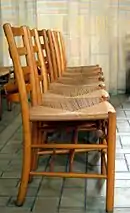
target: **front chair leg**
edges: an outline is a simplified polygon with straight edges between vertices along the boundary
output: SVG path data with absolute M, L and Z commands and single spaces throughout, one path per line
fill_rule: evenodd
M 16 206 L 22 206 L 25 200 L 25 199 L 27 192 L 29 177 L 31 166 L 30 168 L 31 162 L 31 138 L 30 129 L 30 125 L 25 125 L 24 132 L 26 129 L 26 134 L 24 134 L 24 138 L 23 155 L 23 164 L 21 178 L 21 182 L 19 188 L 19 190 L 16 202 L 15 201 Z
M 109 116 L 108 133 L 108 142 L 107 159 L 107 183 L 106 190 L 107 188 L 106 197 L 106 211 L 109 212 L 113 212 L 114 204 L 114 188 L 115 170 L 115 154 L 116 132 L 116 117 L 115 113 L 110 113 Z

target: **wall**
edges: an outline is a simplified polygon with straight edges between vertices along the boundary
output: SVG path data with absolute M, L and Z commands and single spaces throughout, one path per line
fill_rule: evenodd
M 54 0 L 37 0 L 37 20 L 38 28 L 50 28 L 57 29 L 62 31 L 67 45 L 68 64 L 73 66 L 74 65 L 99 64 L 101 65 L 105 74 L 106 82 L 107 86 L 112 94 L 116 94 L 118 89 L 118 92 L 123 92 L 125 88 L 126 69 L 125 56 L 125 38 L 128 33 L 129 35 L 130 27 L 130 4 L 128 0 Z M 126 45 L 128 50 L 128 45 Z

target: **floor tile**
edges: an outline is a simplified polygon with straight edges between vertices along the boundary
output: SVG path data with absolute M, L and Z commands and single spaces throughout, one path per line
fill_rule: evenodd
M 122 110 L 117 110 L 116 113 L 117 113 L 117 117 L 125 118 L 126 116 L 125 112 Z
M 29 213 L 30 211 L 30 209 L 26 208 L 12 207 L 0 207 L 0 212 L 3 213 Z
M 97 211 L 98 209 L 99 212 L 103 210 L 104 211 L 105 210 L 106 202 L 105 198 L 103 196 L 97 197 L 96 198 L 92 196 L 93 197 L 87 197 L 87 209 L 91 209 L 91 211 Z
M 0 178 L 0 186 L 12 187 L 16 187 L 18 183 L 19 179 L 13 178 L 15 179 L 5 178 Z
M 61 202 L 61 208 L 71 208 L 69 209 L 74 208 L 74 209 L 77 208 L 83 208 L 84 206 L 84 199 L 81 197 L 76 198 L 74 197 L 64 197 L 63 195 Z
M 7 197 L 0 197 L 0 207 L 4 207 L 3 206 L 5 207 L 7 204 L 9 200 L 9 199 L 8 195 Z
M 115 191 L 115 202 L 114 206 L 118 208 L 122 208 L 120 207 L 124 208 L 128 207 L 127 208 L 129 207 L 130 209 L 130 204 L 129 200 L 130 194 L 130 188 L 116 188 Z
M 130 149 L 130 136 L 120 136 L 122 145 L 124 146 L 122 147 L 129 147 Z
M 130 188 L 130 180 L 115 180 L 115 187 L 118 188 L 126 188 L 124 187 L 129 188 Z
M 120 172 L 123 171 L 121 172 L 127 171 L 128 171 L 128 170 L 125 160 L 121 159 L 117 159 L 119 160 L 116 160 L 115 165 L 116 172 Z
M 130 208 L 123 208 L 117 209 L 117 207 L 114 211 L 114 213 L 129 213 L 130 212 Z
M 3 173 L 2 177 L 5 178 L 20 178 L 21 176 L 21 172 L 20 171 L 16 171 L 12 170 L 13 171 L 8 171 Z
M 79 187 L 83 188 L 85 184 L 85 180 L 81 178 L 82 179 L 78 178 L 66 178 L 64 186 L 66 187 L 79 188 Z
M 130 154 L 125 154 L 126 160 L 129 166 L 130 166 Z
M 115 179 L 122 180 L 130 180 L 130 172 L 116 172 L 115 175 Z
M 46 178 L 36 177 L 31 184 L 29 184 L 26 201 L 23 207 L 18 208 L 14 204 L 18 190 L 20 179 L 22 163 L 22 148 L 21 146 L 22 138 L 21 117 L 16 106 L 12 112 L 4 112 L 3 116 L 3 120 L 0 124 L 0 200 L 0 212 L 5 213 L 15 213 L 22 212 L 27 213 L 31 211 L 34 213 L 42 212 L 53 213 L 63 213 L 105 213 L 105 203 L 106 185 L 105 181 L 90 180 L 71 178 L 67 179 L 57 178 Z M 130 206 L 129 202 L 130 192 L 130 102 L 125 102 L 126 98 L 122 96 L 114 98 L 113 99 L 115 106 L 117 106 L 117 126 L 118 130 L 117 134 L 116 153 L 116 163 L 115 186 L 115 206 L 114 213 L 126 213 L 130 212 Z M 92 173 L 97 171 L 98 173 L 100 162 L 99 155 L 92 153 L 88 158 L 88 163 L 86 163 L 85 155 L 76 155 L 73 168 L 78 172 L 84 172 L 87 166 L 88 171 Z M 58 157 L 55 161 L 55 167 L 56 171 L 65 171 L 66 167 L 67 157 Z M 40 170 L 43 170 L 46 166 L 48 161 L 48 157 L 40 159 Z
M 33 212 L 38 213 L 38 212 L 40 213 L 44 212 L 49 213 L 56 213 L 57 211 L 58 206 L 59 198 L 42 198 L 38 197 L 35 202 L 33 210 Z
M 88 179 L 86 182 L 87 196 L 89 197 L 93 197 L 91 196 L 96 197 L 105 196 L 106 194 L 106 181 L 104 180 L 98 180 L 92 179 Z
M 25 200 L 23 208 L 26 209 L 31 210 L 31 209 L 33 206 L 35 199 L 35 197 L 26 197 L 26 200 Z M 13 208 L 17 208 L 18 209 L 15 204 L 16 200 L 16 197 L 10 197 L 10 199 L 7 205 L 7 207 Z M 21 208 L 22 210 L 22 207 L 18 207 Z
M 117 127 L 119 132 L 130 132 L 130 126 L 128 122 L 126 121 L 117 121 Z
M 45 181 L 44 179 L 40 187 L 38 194 L 38 196 L 49 197 L 59 197 L 60 195 L 61 188 L 62 186 L 62 181 L 63 183 L 62 179 L 54 178 L 56 179 L 46 178 L 45 177 Z

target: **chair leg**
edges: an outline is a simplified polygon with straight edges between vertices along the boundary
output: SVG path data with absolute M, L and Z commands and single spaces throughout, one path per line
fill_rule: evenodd
M 116 115 L 113 113 L 109 113 L 109 117 L 108 130 L 108 143 L 107 160 L 107 178 L 106 195 L 106 211 L 109 212 L 113 212 L 114 204 L 114 188 L 115 170 L 115 154 L 116 132 Z
M 34 144 L 39 143 L 39 135 L 40 137 L 38 130 L 38 125 L 36 122 L 34 125 L 33 123 L 32 129 L 33 133 L 32 134 L 32 143 Z M 32 157 L 31 164 L 32 162 L 31 166 L 31 170 L 33 171 L 37 169 L 37 163 L 38 159 L 37 150 L 35 149 L 33 150 L 32 151 Z
M 32 126 L 32 143 L 35 144 L 37 143 L 40 144 L 42 143 L 42 133 L 38 128 L 38 123 L 34 123 Z M 33 151 L 32 149 L 31 158 L 31 171 L 35 171 L 37 168 L 38 164 L 38 160 L 39 158 L 37 152 L 39 150 L 34 149 Z M 33 179 L 33 178 L 31 175 L 29 178 L 29 183 L 31 183 Z
M 106 172 L 104 158 L 104 152 L 102 150 L 101 155 L 101 174 L 105 174 Z
M 25 128 L 26 132 L 24 136 L 24 140 L 23 153 L 23 164 L 21 178 L 21 182 L 19 188 L 19 190 L 16 202 L 15 201 L 16 206 L 22 206 L 25 200 L 26 195 L 28 186 L 29 176 L 30 172 L 31 158 L 31 140 L 30 127 L 29 125 L 25 125 L 24 130 Z
M 2 118 L 2 103 L 1 90 L 0 93 L 0 121 Z
M 104 159 L 104 151 L 101 151 L 101 174 L 105 174 L 106 173 L 106 169 Z M 100 144 L 102 144 L 102 140 L 104 139 L 100 139 Z
M 8 101 L 7 100 L 7 105 L 8 111 L 12 111 L 12 103 Z
M 71 150 L 70 155 L 70 160 L 69 167 L 69 171 L 72 172 L 73 163 L 75 155 L 75 150 L 73 150 L 75 149 Z M 77 128 L 73 130 L 72 141 L 73 144 L 77 144 L 78 142 L 78 129 Z

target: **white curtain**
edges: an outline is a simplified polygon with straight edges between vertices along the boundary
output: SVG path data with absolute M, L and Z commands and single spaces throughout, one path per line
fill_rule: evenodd
M 105 75 L 107 87 L 112 94 L 125 91 L 126 83 L 126 64 L 125 60 L 126 54 L 125 45 L 129 51 L 130 45 L 126 45 L 126 41 L 125 37 L 130 31 L 130 1 L 126 0 L 57 0 L 53 1 L 49 0 L 37 0 L 37 20 L 38 28 L 49 28 L 58 29 L 62 31 L 65 39 L 67 48 L 68 64 L 73 66 L 74 65 L 99 64 L 103 69 Z
M 68 66 L 94 64 L 99 64 L 103 69 L 105 75 L 107 87 L 112 94 L 125 91 L 126 83 L 126 71 L 129 67 L 129 63 L 126 63 L 126 57 L 130 49 L 130 41 L 129 37 L 130 29 L 130 0 L 1 0 L 0 3 L 1 14 L 0 12 L 1 21 L 1 25 L 6 22 L 10 22 L 16 25 L 21 25 L 25 24 L 32 27 L 36 26 L 40 29 L 45 28 L 49 28 L 61 30 L 64 36 L 66 46 L 68 62 Z M 6 64 L 10 63 L 7 54 L 7 46 L 1 29 L 0 32 L 1 52 L 1 59 L 0 63 Z
M 1 46 L 0 55 L 0 65 L 11 65 L 12 63 L 8 53 L 8 47 L 2 27 L 4 23 L 10 23 L 15 26 L 26 25 L 30 25 L 28 26 L 32 27 L 36 26 L 36 1 L 34 0 L 1 0 L 0 3 L 0 22 L 1 20 L 0 27 L 0 42 Z

